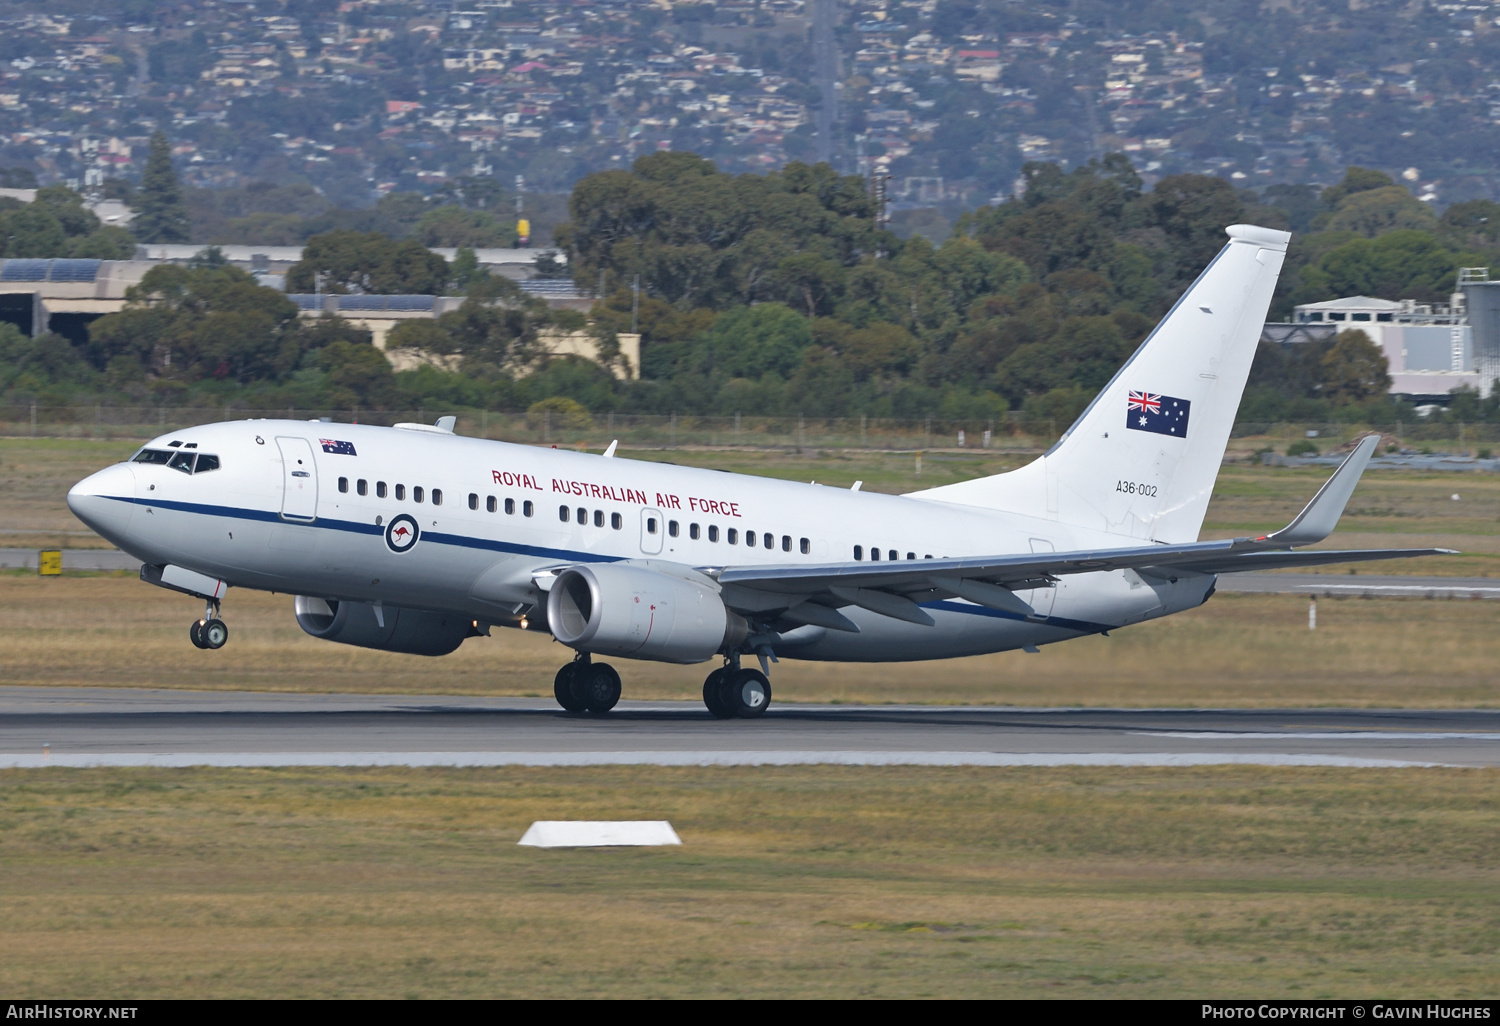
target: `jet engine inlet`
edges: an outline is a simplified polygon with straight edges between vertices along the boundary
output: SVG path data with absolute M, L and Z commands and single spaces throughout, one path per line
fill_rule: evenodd
M 711 657 L 714 653 L 736 648 L 749 630 L 744 620 L 726 608 L 714 587 L 645 568 L 618 564 L 589 564 L 569 568 L 558 574 L 547 597 L 549 627 L 560 642 L 584 652 L 679 663 L 698 663 Z

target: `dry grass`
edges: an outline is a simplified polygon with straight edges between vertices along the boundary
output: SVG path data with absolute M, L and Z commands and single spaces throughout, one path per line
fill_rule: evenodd
M 0 989 L 13 996 L 210 997 L 595 996 L 1359 996 L 1492 996 L 1500 986 L 1494 770 L 1034 770 L 796 767 L 753 770 L 610 767 L 586 769 L 374 770 L 7 771 L 0 775 Z M 514 841 L 537 818 L 670 818 L 686 842 L 681 849 L 546 851 L 516 848 Z
M 1321 600 L 1317 631 L 1306 630 L 1307 601 L 1299 597 L 1221 594 L 1197 611 L 1043 649 L 1040 654 L 1013 653 L 928 663 L 894 664 L 832 664 L 783 661 L 773 671 L 779 701 L 991 703 L 1021 705 L 1199 706 L 1220 707 L 1351 705 L 1426 707 L 1493 706 L 1500 641 L 1493 628 L 1496 606 L 1485 601 Z M 289 597 L 233 591 L 224 607 L 232 639 L 220 652 L 202 652 L 189 645 L 186 627 L 202 608 L 195 600 L 145 585 L 129 576 L 68 576 L 44 579 L 14 571 L 0 576 L 0 684 L 158 687 L 278 691 L 550 695 L 552 674 L 571 654 L 544 635 L 495 628 L 494 637 L 469 639 L 454 655 L 436 659 L 376 652 L 316 641 L 295 626 Z M 628 698 L 698 698 L 706 668 L 619 661 Z

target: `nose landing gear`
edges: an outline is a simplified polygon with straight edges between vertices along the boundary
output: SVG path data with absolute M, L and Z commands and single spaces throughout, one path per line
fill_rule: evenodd
M 580 653 L 575 660 L 559 669 L 554 680 L 554 696 L 564 710 L 574 713 L 588 712 L 603 713 L 610 711 L 617 703 L 622 691 L 621 678 L 614 668 L 605 663 L 593 664 L 588 653 Z
M 221 648 L 226 644 L 228 637 L 228 628 L 224 621 L 219 618 L 220 602 L 211 599 L 206 606 L 203 617 L 193 622 L 190 627 L 190 639 L 195 647 L 201 649 L 216 650 Z

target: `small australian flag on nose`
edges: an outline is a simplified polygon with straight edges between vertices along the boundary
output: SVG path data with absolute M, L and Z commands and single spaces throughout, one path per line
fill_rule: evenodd
M 327 439 L 319 439 L 324 453 L 357 456 L 354 444 L 346 441 Z
M 1128 391 L 1126 427 L 1131 429 L 1185 438 L 1188 428 L 1190 405 L 1189 400 L 1143 391 Z

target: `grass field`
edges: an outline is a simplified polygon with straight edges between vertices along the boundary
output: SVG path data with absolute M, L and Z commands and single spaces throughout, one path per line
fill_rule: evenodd
M 1317 631 L 1307 630 L 1307 601 L 1301 597 L 1221 594 L 1199 609 L 1115 632 L 1043 648 L 1039 654 L 1013 653 L 925 663 L 864 665 L 782 662 L 773 670 L 777 701 L 914 702 L 1038 705 L 1263 707 L 1294 706 L 1482 707 L 1500 702 L 1495 668 L 1500 659 L 1500 637 L 1494 629 L 1497 606 L 1489 601 L 1321 600 Z M 187 640 L 187 625 L 202 609 L 193 599 L 142 584 L 131 575 L 46 578 L 13 571 L 0 577 L 0 684 L 113 686 L 282 691 L 550 695 L 553 672 L 572 654 L 543 635 L 496 628 L 491 638 L 470 638 L 455 654 L 438 659 L 385 653 L 316 641 L 296 627 L 289 597 L 233 591 L 225 606 L 232 639 L 221 652 L 197 651 Z M 707 665 L 680 667 L 620 660 L 626 698 L 698 699 Z
M 1494 770 L 1031 770 L 805 767 L 746 770 L 611 767 L 586 769 L 6 771 L 0 774 L 0 990 L 17 999 L 44 996 L 174 997 L 801 996 L 833 997 L 1488 996 L 1500 990 L 1500 885 L 1494 856 L 1500 837 Z M 538 818 L 670 818 L 686 843 L 678 849 L 548 851 L 515 847 L 527 824 Z

